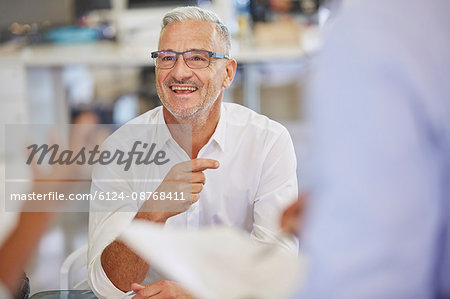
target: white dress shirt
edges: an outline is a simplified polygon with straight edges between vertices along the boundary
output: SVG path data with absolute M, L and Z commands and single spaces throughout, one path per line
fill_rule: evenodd
M 206 182 L 200 194 L 200 199 L 185 212 L 169 218 L 165 224 L 166 228 L 184 228 L 188 230 L 196 229 L 202 226 L 234 226 L 248 232 L 255 240 L 265 243 L 277 241 L 281 247 L 296 253 L 298 249 L 298 241 L 294 238 L 286 238 L 278 240 L 280 214 L 288 205 L 297 199 L 296 158 L 289 132 L 281 125 L 238 104 L 222 103 L 219 122 L 213 135 L 205 146 L 199 151 L 198 158 L 209 158 L 219 160 L 220 168 L 204 171 Z M 107 277 L 102 268 L 100 259 L 103 249 L 115 239 L 133 219 L 140 205 L 134 201 L 109 203 L 100 202 L 91 203 L 89 230 L 88 274 L 91 289 L 101 298 L 121 298 L 125 294 L 117 289 Z M 150 179 L 158 178 L 163 179 L 174 163 L 178 162 L 176 158 L 168 164 L 156 167 L 132 168 L 128 171 L 117 172 L 113 171 L 100 172 L 96 169 L 93 174 L 91 193 L 102 191 L 124 191 L 129 192 L 154 191 L 160 182 L 155 183 Z M 162 106 L 141 115 L 128 123 L 129 127 L 116 134 L 121 134 L 120 143 L 129 144 L 138 139 L 134 135 L 138 135 L 143 131 L 132 125 L 154 124 L 152 135 L 171 157 L 178 157 L 178 161 L 189 160 L 189 156 L 182 150 L 169 134 L 163 118 Z M 106 203 L 111 205 L 105 208 Z

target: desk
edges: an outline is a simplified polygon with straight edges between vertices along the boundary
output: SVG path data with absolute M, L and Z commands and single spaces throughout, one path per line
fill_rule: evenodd
M 37 293 L 30 297 L 30 299 L 94 299 L 98 298 L 93 294 L 93 292 L 89 290 L 58 290 L 54 291 L 46 291 Z

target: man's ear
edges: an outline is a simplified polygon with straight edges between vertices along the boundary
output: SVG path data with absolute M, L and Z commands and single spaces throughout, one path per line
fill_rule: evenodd
M 227 61 L 226 70 L 226 75 L 223 82 L 223 86 L 224 88 L 228 88 L 231 84 L 235 75 L 237 66 L 237 64 L 236 60 L 232 59 L 230 59 Z

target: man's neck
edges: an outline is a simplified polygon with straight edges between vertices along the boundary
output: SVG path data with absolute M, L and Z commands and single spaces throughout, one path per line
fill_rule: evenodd
M 185 126 L 168 126 L 172 136 L 180 146 L 192 159 L 197 158 L 199 152 L 208 142 L 211 137 L 214 133 L 220 118 L 221 101 L 217 99 L 209 111 L 209 114 L 198 117 L 193 120 L 181 120 L 174 117 L 167 109 L 163 108 L 163 112 L 165 121 L 168 125 L 172 124 L 187 125 Z

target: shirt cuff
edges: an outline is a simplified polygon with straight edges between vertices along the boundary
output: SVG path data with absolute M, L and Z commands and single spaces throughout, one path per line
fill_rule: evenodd
M 298 255 L 299 249 L 299 241 L 297 237 L 290 235 L 285 234 L 280 231 L 276 233 L 264 227 L 254 224 L 252 233 L 251 234 L 251 238 L 256 241 L 263 244 L 275 244 L 277 245 L 286 252 L 291 254 Z
M 103 269 L 101 263 L 101 255 L 95 258 L 93 262 L 88 266 L 88 282 L 92 290 L 96 296 L 100 299 L 122 299 L 128 294 L 115 287 L 114 285 L 109 279 Z

